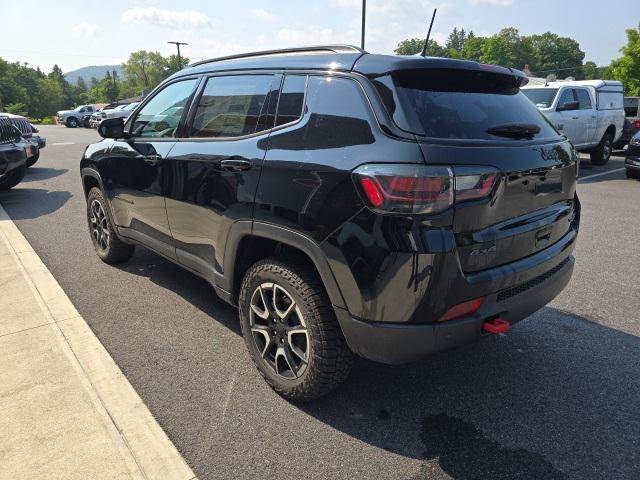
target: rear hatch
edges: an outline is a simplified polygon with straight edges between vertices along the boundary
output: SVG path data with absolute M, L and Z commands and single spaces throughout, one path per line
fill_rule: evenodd
M 461 267 L 464 272 L 476 272 L 509 263 L 536 253 L 552 245 L 569 232 L 576 217 L 574 202 L 577 170 L 576 154 L 570 143 L 560 135 L 539 111 L 519 90 L 523 77 L 504 68 L 480 65 L 475 69 L 466 69 L 438 68 L 399 70 L 384 78 L 374 80 L 398 126 L 402 129 L 416 134 L 427 164 L 450 165 L 455 175 L 456 189 L 453 224 Z M 470 181 L 474 182 L 483 173 L 496 173 L 493 183 L 482 198 L 465 199 L 457 190 Z

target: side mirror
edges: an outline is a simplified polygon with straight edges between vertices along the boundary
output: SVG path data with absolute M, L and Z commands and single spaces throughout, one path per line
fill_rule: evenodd
M 108 118 L 101 121 L 98 127 L 98 133 L 104 138 L 116 139 L 120 138 L 124 138 L 124 123 L 122 118 Z
M 556 110 L 559 111 L 566 111 L 575 110 L 579 109 L 579 102 L 575 101 L 571 102 L 567 102 L 563 104 L 558 106 Z

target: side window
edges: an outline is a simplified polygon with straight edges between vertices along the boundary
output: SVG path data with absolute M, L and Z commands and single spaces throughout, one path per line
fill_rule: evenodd
M 183 111 L 196 84 L 197 79 L 190 79 L 171 83 L 158 92 L 140 111 L 134 119 L 131 134 L 136 137 L 165 138 L 173 137 L 177 130 Z
M 568 88 L 562 91 L 562 93 L 558 103 L 558 106 L 562 106 L 567 103 L 575 101 L 574 96 L 573 89 Z
M 592 105 L 590 96 L 587 90 L 583 89 L 574 89 L 575 93 L 577 97 L 577 101 L 579 102 L 579 109 L 591 109 Z
M 252 134 L 266 129 L 265 124 L 259 125 L 259 119 L 266 109 L 267 100 L 273 77 L 272 75 L 236 75 L 232 76 L 221 76 L 209 78 L 200 99 L 190 132 L 190 137 L 237 137 Z
M 279 99 L 277 115 L 275 125 L 277 126 L 293 122 L 299 119 L 302 115 L 307 77 L 299 75 L 287 75 L 285 77 L 281 93 Z

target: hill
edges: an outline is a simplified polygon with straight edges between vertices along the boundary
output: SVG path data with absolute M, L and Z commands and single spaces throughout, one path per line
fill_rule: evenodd
M 97 66 L 91 66 L 83 67 L 73 71 L 65 73 L 64 76 L 67 81 L 72 84 L 76 83 L 79 77 L 83 78 L 88 85 L 92 77 L 94 77 L 100 80 L 106 76 L 107 69 L 110 72 L 116 69 L 117 74 L 120 79 L 124 79 L 127 75 L 121 65 L 99 65 Z

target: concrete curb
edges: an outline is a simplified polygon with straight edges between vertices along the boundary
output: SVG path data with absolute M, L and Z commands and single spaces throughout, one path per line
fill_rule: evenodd
M 101 415 L 103 422 L 112 425 L 111 431 L 128 463 L 131 477 L 152 480 L 195 480 L 194 474 L 119 368 L 75 308 L 56 280 L 0 205 L 0 242 L 4 239 L 12 256 L 21 270 L 47 320 L 46 324 L 55 330 L 71 362 L 84 380 L 95 407 L 96 415 Z

